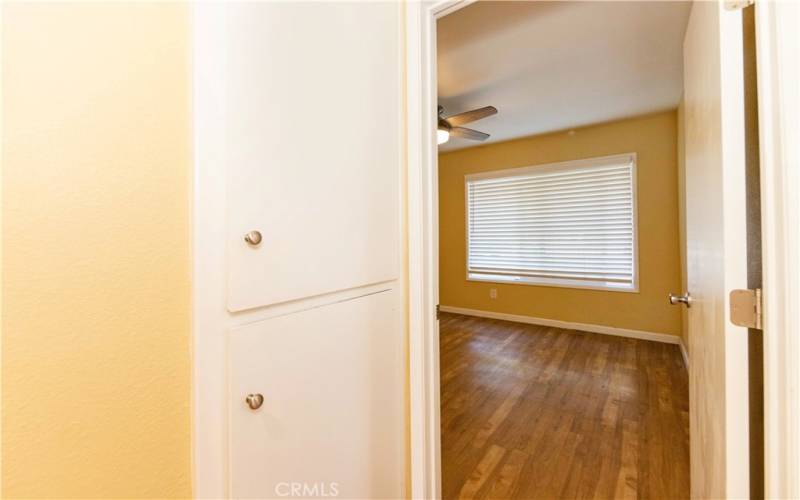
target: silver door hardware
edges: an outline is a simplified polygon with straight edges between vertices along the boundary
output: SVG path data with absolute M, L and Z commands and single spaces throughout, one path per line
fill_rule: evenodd
M 762 299 L 762 293 L 761 289 L 749 290 L 751 289 L 738 289 L 730 291 L 730 320 L 734 325 L 757 329 L 762 329 L 763 318 Z
M 691 301 L 692 301 L 690 293 L 687 292 L 685 295 L 677 295 L 670 293 L 669 296 L 669 303 L 672 305 L 684 304 L 687 308 L 691 307 Z
M 250 409 L 255 410 L 259 409 L 262 405 L 264 400 L 263 395 L 258 393 L 254 394 L 248 394 L 245 399 L 246 402 Z
M 247 233 L 244 237 L 245 241 L 252 246 L 256 246 L 260 244 L 262 240 L 262 236 L 260 232 L 256 230 Z

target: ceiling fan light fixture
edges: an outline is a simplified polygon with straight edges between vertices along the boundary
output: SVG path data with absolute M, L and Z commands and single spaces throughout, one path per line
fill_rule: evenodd
M 492 106 L 486 106 L 444 118 L 444 107 L 439 105 L 437 109 L 438 113 L 437 142 L 440 145 L 445 143 L 452 137 L 478 141 L 483 141 L 489 138 L 489 134 L 475 130 L 463 127 L 461 125 L 475 121 L 497 114 L 497 109 Z

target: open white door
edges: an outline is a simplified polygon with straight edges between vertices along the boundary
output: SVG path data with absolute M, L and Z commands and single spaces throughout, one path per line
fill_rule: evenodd
M 747 328 L 734 326 L 729 320 L 728 291 L 746 287 L 746 239 L 742 20 L 740 10 L 726 10 L 722 2 L 694 2 L 684 42 L 684 75 L 687 258 L 688 289 L 692 300 L 689 312 L 691 475 L 692 498 L 744 498 L 749 496 Z

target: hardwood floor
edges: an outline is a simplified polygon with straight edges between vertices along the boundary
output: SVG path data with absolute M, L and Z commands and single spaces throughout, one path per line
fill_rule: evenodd
M 442 498 L 532 499 L 537 498 L 689 498 L 688 380 L 678 346 L 647 341 L 443 313 L 440 338 L 441 374 Z

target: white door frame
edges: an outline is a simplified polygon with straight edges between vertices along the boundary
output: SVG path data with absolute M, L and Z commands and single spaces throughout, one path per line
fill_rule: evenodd
M 800 136 L 800 93 L 797 88 L 800 72 L 796 62 L 800 57 L 800 42 L 794 28 L 800 21 L 800 6 L 791 2 L 782 3 L 763 1 L 756 3 L 760 131 L 765 321 L 764 351 L 765 429 L 765 492 L 767 498 L 800 498 L 800 407 L 797 403 L 800 392 L 800 307 L 800 261 L 800 149 L 795 137 Z M 408 242 L 411 494 L 412 498 L 437 498 L 441 497 L 440 462 L 438 324 L 435 318 L 435 307 L 438 301 L 438 186 L 436 130 L 436 23 L 438 19 L 470 4 L 475 0 L 437 0 L 428 2 L 408 2 L 406 10 L 408 164 Z
M 193 493 L 195 498 L 225 498 L 229 496 L 228 472 L 228 424 L 226 342 L 225 333 L 231 325 L 231 317 L 227 310 L 226 244 L 227 240 L 225 151 L 224 84 L 216 75 L 224 69 L 219 62 L 224 60 L 225 34 L 223 24 L 215 21 L 215 17 L 224 15 L 224 5 L 191 5 L 192 35 L 191 41 L 192 73 L 191 82 L 193 137 L 192 258 L 192 468 Z
M 436 307 L 439 294 L 438 257 L 438 166 L 436 134 L 437 122 L 436 20 L 471 4 L 474 0 L 437 0 L 428 2 L 408 2 L 406 9 L 408 163 L 408 222 L 409 350 L 411 497 L 417 499 L 441 498 L 440 466 L 439 351 L 439 335 Z
M 800 22 L 800 5 L 793 2 L 758 1 L 756 5 L 757 68 L 760 147 L 764 320 L 764 394 L 765 458 L 765 498 L 800 498 L 800 394 L 800 306 L 800 199 L 800 145 L 797 140 L 800 135 L 800 91 L 797 83 L 800 79 L 800 38 L 795 29 Z

